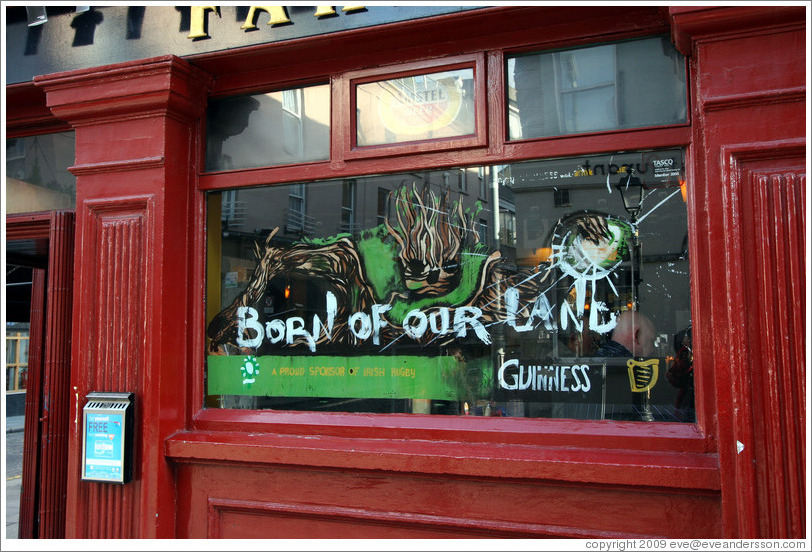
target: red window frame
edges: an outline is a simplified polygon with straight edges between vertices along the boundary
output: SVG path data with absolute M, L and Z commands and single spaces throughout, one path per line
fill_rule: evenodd
M 714 410 L 712 373 L 702 365 L 710 366 L 710 354 L 697 353 L 697 424 L 494 418 L 408 414 L 366 414 L 203 409 L 204 386 L 205 284 L 198 286 L 192 357 L 194 369 L 189 390 L 188 434 L 170 440 L 167 451 L 175 458 L 218 458 L 223 461 L 247 459 L 244 445 L 251 434 L 251 457 L 259 461 L 295 461 L 326 462 L 317 450 L 336 452 L 337 456 L 328 462 L 346 463 L 350 449 L 363 456 L 366 468 L 471 473 L 501 477 L 513 476 L 501 468 L 511 465 L 515 476 L 640 485 L 650 483 L 719 491 L 719 473 L 713 422 Z M 451 40 L 444 51 L 431 50 L 434 57 L 414 60 L 418 47 L 362 52 L 363 39 L 347 41 L 349 52 L 327 38 L 298 43 L 302 59 L 315 60 L 325 47 L 335 46 L 331 58 L 298 65 L 293 71 L 311 81 L 329 76 L 332 87 L 331 160 L 322 162 L 198 175 L 198 263 L 196 281 L 205 282 L 205 192 L 238 187 L 361 176 L 369 174 L 479 164 L 498 164 L 524 160 L 638 149 L 685 148 L 688 181 L 692 181 L 691 124 L 511 141 L 506 141 L 505 56 L 515 52 L 559 48 L 565 39 L 568 45 L 601 42 L 595 35 L 573 38 L 576 28 L 565 26 L 540 42 L 537 32 L 508 33 L 482 40 L 478 50 L 459 57 Z M 350 88 L 355 83 L 397 75 L 427 72 L 461 63 L 475 64 L 478 85 L 486 86 L 477 106 L 477 133 L 475 143 L 451 145 L 443 140 L 371 148 L 353 148 L 354 130 Z M 650 16 L 646 23 L 628 23 L 629 19 L 605 18 L 604 41 L 660 34 L 668 29 L 662 21 Z M 220 75 L 215 93 L 237 93 L 241 88 L 256 90 L 256 78 L 269 77 L 268 88 L 281 88 L 273 79 L 275 71 Z M 445 28 L 457 37 L 457 46 L 471 43 L 452 27 L 458 23 L 412 22 L 387 28 L 386 40 L 394 43 L 422 30 Z M 689 193 L 689 243 L 697 243 L 695 198 Z M 319 446 L 303 445 L 312 455 L 302 453 L 300 435 L 317 436 Z M 483 17 L 479 36 L 485 36 L 491 22 Z M 692 293 L 693 320 L 701 315 Z M 213 58 L 212 67 L 224 69 L 223 60 Z M 247 57 L 238 65 L 244 68 L 257 58 Z M 465 33 L 477 36 L 477 26 L 466 27 Z M 698 276 L 692 270 L 691 287 L 696 290 Z M 463 459 L 476 461 L 476 467 L 462 465 Z M 373 70 L 358 69 L 359 65 L 379 65 Z M 370 40 L 385 40 L 372 31 Z
M 339 106 L 342 115 L 347 114 L 350 131 L 335 139 L 343 145 L 343 156 L 347 159 L 362 159 L 374 157 L 393 156 L 442 150 L 446 151 L 485 146 L 487 142 L 486 129 L 486 98 L 485 61 L 484 52 L 472 55 L 458 56 L 425 62 L 419 62 L 348 72 L 337 79 L 336 85 L 342 87 L 342 97 L 349 98 L 349 106 Z M 356 91 L 359 85 L 379 81 L 453 70 L 473 68 L 474 76 L 475 125 L 474 134 L 455 137 L 366 146 L 357 145 Z

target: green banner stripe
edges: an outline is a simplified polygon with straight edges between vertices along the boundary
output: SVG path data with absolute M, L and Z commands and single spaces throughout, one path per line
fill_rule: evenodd
M 288 397 L 376 398 L 401 398 L 447 400 L 456 400 L 460 397 L 459 382 L 461 366 L 454 357 L 386 356 L 367 356 L 351 357 L 329 356 L 214 356 L 207 356 L 207 390 L 209 395 L 242 395 Z

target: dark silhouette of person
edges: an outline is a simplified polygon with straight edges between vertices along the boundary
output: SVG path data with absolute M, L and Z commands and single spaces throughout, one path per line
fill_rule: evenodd
M 669 359 L 666 373 L 666 377 L 670 384 L 678 389 L 674 404 L 677 416 L 682 421 L 691 422 L 695 420 L 693 362 L 692 341 L 692 327 L 689 326 L 674 335 L 673 344 L 675 355 L 673 359 Z

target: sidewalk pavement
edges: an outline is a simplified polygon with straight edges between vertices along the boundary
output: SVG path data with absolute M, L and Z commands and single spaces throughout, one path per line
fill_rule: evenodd
M 19 505 L 22 479 L 20 475 L 15 475 L 5 480 L 5 489 L 6 517 L 5 521 L 6 535 L 6 539 L 18 539 L 19 517 Z M 24 431 L 25 416 L 12 416 L 6 418 L 6 434 L 18 433 Z M 20 439 L 15 438 L 15 444 Z M 21 449 L 17 454 L 21 454 Z M 5 451 L 7 455 L 9 451 Z
M 12 416 L 10 417 L 6 417 L 6 433 L 13 433 L 20 432 L 24 431 L 24 426 L 25 416 Z
M 6 539 L 17 539 L 19 528 L 19 507 L 22 479 L 18 476 L 6 481 Z

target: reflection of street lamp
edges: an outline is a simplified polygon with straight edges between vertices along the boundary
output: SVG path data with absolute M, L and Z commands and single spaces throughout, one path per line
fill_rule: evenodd
M 626 176 L 620 179 L 616 187 L 620 192 L 624 207 L 631 217 L 630 221 L 633 230 L 632 257 L 633 310 L 639 311 L 639 291 L 641 259 L 638 227 L 637 226 L 637 218 L 642 206 L 644 185 L 641 180 L 634 175 L 634 169 L 628 166 Z M 650 389 L 640 393 L 632 393 L 632 401 L 642 421 L 654 421 L 650 403 Z
M 630 215 L 632 224 L 636 224 L 636 217 L 641 209 L 643 197 L 643 185 L 640 179 L 634 175 L 634 169 L 630 167 L 627 170 L 627 175 L 619 181 L 616 187 L 620 192 L 625 208 Z
M 633 306 L 634 310 L 639 310 L 638 297 L 639 284 L 641 280 L 640 275 L 640 254 L 639 233 L 637 225 L 637 216 L 641 210 L 643 198 L 643 191 L 644 187 L 642 181 L 634 175 L 634 169 L 628 166 L 626 176 L 621 178 L 616 187 L 620 192 L 624 207 L 631 217 L 630 221 L 633 229 L 632 262 Z

